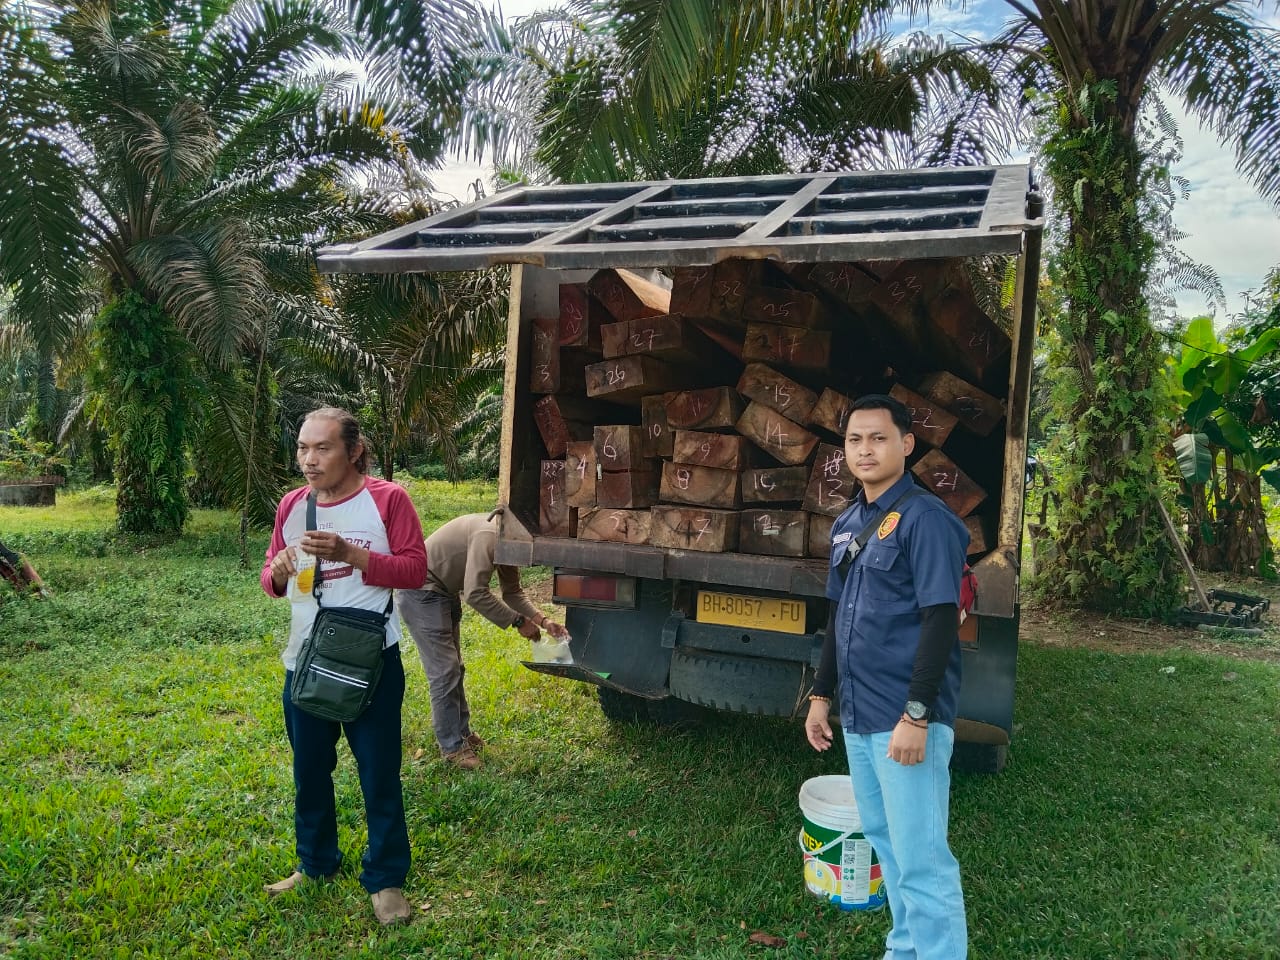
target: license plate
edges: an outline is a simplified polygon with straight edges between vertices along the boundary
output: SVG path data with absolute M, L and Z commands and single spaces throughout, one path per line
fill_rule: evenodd
M 750 596 L 708 591 L 699 591 L 697 597 L 697 622 L 740 627 L 751 627 L 795 634 L 804 634 L 806 603 L 800 601 Z

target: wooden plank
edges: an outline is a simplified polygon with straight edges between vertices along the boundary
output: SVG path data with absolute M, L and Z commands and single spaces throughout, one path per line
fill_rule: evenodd
M 673 368 L 648 356 L 638 355 L 611 359 L 588 365 L 585 369 L 587 395 L 615 402 L 639 405 L 644 396 L 670 390 L 677 385 L 677 376 Z
M 877 280 L 866 271 L 854 263 L 828 262 L 815 264 L 805 277 L 805 281 L 816 286 L 845 305 L 857 308 L 862 306 L 877 285 Z
M 825 514 L 809 514 L 809 530 L 807 546 L 807 556 L 823 559 L 829 561 L 831 548 L 831 532 L 836 518 Z
M 988 436 L 1004 418 L 1004 403 L 996 397 L 946 371 L 939 371 L 926 376 L 919 385 L 919 392 L 924 396 L 956 416 L 962 425 L 981 436 Z
M 596 507 L 596 484 L 597 472 L 594 441 L 576 441 L 567 444 L 566 453 L 565 486 L 566 498 L 571 506 L 581 509 L 589 509 Z
M 681 314 L 687 317 L 705 318 L 711 314 L 711 294 L 714 283 L 714 267 L 710 266 L 679 267 L 674 271 L 670 305 L 671 312 Z
M 966 284 L 966 289 L 950 289 L 929 304 L 929 314 L 932 325 L 942 339 L 949 341 L 951 353 L 962 369 L 979 381 L 986 379 L 991 372 L 1006 362 L 1012 346 L 1010 337 L 978 306 Z
M 733 429 L 745 408 L 745 401 L 736 391 L 728 387 L 709 388 L 668 393 L 664 398 L 667 420 L 670 428 L 705 430 Z
M 941 406 L 900 384 L 895 384 L 890 391 L 890 395 L 903 403 L 909 409 L 912 419 L 911 431 L 918 441 L 934 448 L 941 448 L 958 423 L 958 418 Z
M 646 508 L 657 502 L 659 480 L 657 471 L 651 468 L 638 470 L 598 472 L 596 486 L 596 500 L 598 508 L 618 508 L 633 509 Z
M 802 370 L 827 371 L 830 364 L 831 332 L 776 324 L 752 322 L 747 324 L 742 354 L 743 361 L 759 361 Z
M 992 525 L 984 518 L 978 515 L 970 515 L 964 519 L 965 525 L 970 535 L 970 540 L 966 555 L 970 557 L 988 552 L 991 548 L 991 542 L 987 531 Z
M 602 323 L 602 311 L 589 294 L 585 284 L 559 284 L 558 294 L 560 311 L 558 328 L 559 342 L 562 347 L 575 347 L 587 350 L 598 355 L 601 349 L 600 330 Z
M 741 506 L 740 474 L 734 471 L 693 465 L 663 462 L 659 498 L 665 502 L 674 502 L 726 509 L 735 509 Z
M 809 525 L 808 514 L 800 510 L 751 509 L 742 511 L 739 521 L 739 552 L 784 557 L 803 557 L 806 553 Z
M 601 269 L 588 282 L 588 289 L 600 302 L 615 321 L 628 321 L 643 317 L 653 317 L 670 313 L 671 291 L 650 281 L 631 271 L 623 269 Z
M 736 327 L 741 325 L 744 304 L 749 291 L 761 285 L 763 277 L 763 264 L 759 261 L 734 258 L 718 262 L 714 269 L 714 279 L 710 293 L 708 316 L 721 323 Z
M 549 456 L 553 458 L 564 457 L 568 442 L 592 439 L 595 431 L 589 419 L 581 416 L 582 411 L 566 397 L 548 394 L 535 402 L 533 408 L 534 421 Z
M 853 401 L 843 394 L 829 388 L 825 388 L 807 418 L 808 423 L 819 427 L 843 439 Z
M 577 537 L 582 540 L 604 541 L 633 544 L 647 544 L 649 540 L 651 520 L 651 512 L 647 509 L 628 510 L 624 509 L 595 509 L 579 515 Z
M 746 437 L 730 434 L 677 430 L 675 434 L 671 458 L 674 463 L 713 467 L 740 472 L 748 467 L 752 448 Z
M 605 358 L 633 355 L 645 355 L 671 362 L 698 365 L 721 362 L 727 359 L 719 348 L 690 321 L 677 314 L 671 314 L 603 325 L 601 329 L 602 349 Z
M 801 290 L 765 287 L 759 287 L 750 291 L 745 300 L 742 312 L 743 319 L 747 321 L 775 323 L 812 328 L 826 328 L 829 323 L 820 301 L 812 294 Z
M 801 465 L 775 467 L 747 470 L 743 472 L 741 483 L 743 502 L 758 503 L 800 503 L 805 497 L 811 471 L 809 467 Z
M 668 458 L 672 455 L 674 442 L 674 432 L 668 424 L 664 397 L 660 395 L 652 395 L 641 398 L 641 421 L 644 434 L 644 456 L 653 458 L 660 457 Z
M 653 507 L 650 532 L 650 543 L 655 546 L 706 552 L 724 552 L 736 550 L 739 531 L 738 515 L 735 511 L 662 505 Z
M 749 439 L 767 453 L 784 464 L 793 465 L 805 463 L 819 442 L 817 437 L 801 426 L 762 404 L 752 401 L 736 423 L 737 432 Z
M 594 430 L 594 445 L 595 461 L 601 470 L 608 471 L 654 469 L 653 464 L 644 455 L 644 432 L 642 426 L 624 425 L 597 425 Z
M 818 400 L 818 394 L 762 363 L 750 363 L 744 369 L 737 385 L 738 392 L 748 399 L 761 403 L 800 424 L 806 421 Z
M 803 507 L 806 511 L 836 517 L 847 508 L 856 494 L 858 483 L 849 470 L 843 448 L 827 444 L 820 444 L 810 476 Z
M 948 457 L 939 450 L 931 450 L 911 468 L 913 472 L 925 486 L 941 499 L 960 517 L 967 517 L 987 496 L 986 492 L 979 486 Z
M 530 363 L 530 379 L 529 384 L 531 392 L 539 394 L 550 394 L 558 392 L 560 378 L 558 332 L 558 317 L 536 318 L 532 320 Z
M 574 537 L 576 530 L 577 510 L 569 505 L 566 497 L 565 480 L 566 464 L 564 460 L 544 460 L 541 464 L 539 491 L 539 531 L 543 536 L 564 537 Z

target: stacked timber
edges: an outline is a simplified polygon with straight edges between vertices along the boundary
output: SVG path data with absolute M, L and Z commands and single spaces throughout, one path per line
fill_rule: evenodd
M 1010 351 L 1009 336 L 981 310 L 962 266 L 945 260 L 779 266 L 759 261 L 729 260 L 712 266 L 675 269 L 670 281 L 625 270 L 600 270 L 587 283 L 561 284 L 558 317 L 535 318 L 527 324 L 535 426 L 545 448 L 540 487 L 540 534 L 689 550 L 826 560 L 832 525 L 858 493 L 845 459 L 843 439 L 854 397 L 873 392 L 891 394 L 908 406 L 917 443 L 908 468 L 967 523 L 971 558 L 990 549 L 999 508 L 1001 435 Z

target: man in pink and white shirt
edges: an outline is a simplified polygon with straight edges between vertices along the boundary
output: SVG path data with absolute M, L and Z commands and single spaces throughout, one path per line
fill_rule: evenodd
M 398 485 L 366 476 L 368 457 L 356 420 L 348 412 L 332 407 L 315 410 L 305 418 L 297 440 L 297 461 L 308 482 L 281 500 L 261 577 L 264 590 L 272 597 L 284 597 L 295 575 L 299 548 L 315 557 L 322 576 L 324 605 L 385 611 L 393 588 L 419 588 L 426 577 L 427 563 L 419 517 L 406 491 Z M 411 861 L 401 786 L 401 709 L 405 683 L 399 648 L 400 625 L 393 615 L 388 622 L 382 675 L 372 702 L 356 720 L 344 724 L 323 719 L 293 706 L 289 692 L 295 663 L 319 608 L 310 591 L 290 589 L 291 627 L 283 658 L 286 672 L 282 697 L 286 730 L 293 752 L 297 867 L 291 875 L 264 888 L 273 896 L 293 889 L 308 878 L 331 878 L 340 866 L 333 781 L 339 735 L 345 734 L 358 768 L 368 824 L 368 843 L 359 880 L 370 894 L 377 919 L 384 924 L 407 922 L 412 913 L 402 891 Z M 316 530 L 306 529 L 307 497 L 316 493 Z

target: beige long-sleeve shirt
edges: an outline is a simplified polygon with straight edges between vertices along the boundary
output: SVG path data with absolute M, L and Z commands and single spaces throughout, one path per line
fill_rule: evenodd
M 429 573 L 423 589 L 461 599 L 492 623 L 503 628 L 510 628 L 518 614 L 537 621 L 542 616 L 522 591 L 518 567 L 494 564 L 494 557 L 498 534 L 498 519 L 489 520 L 487 514 L 471 514 L 458 517 L 446 523 L 425 539 Z M 494 571 L 498 576 L 501 599 L 489 588 Z

